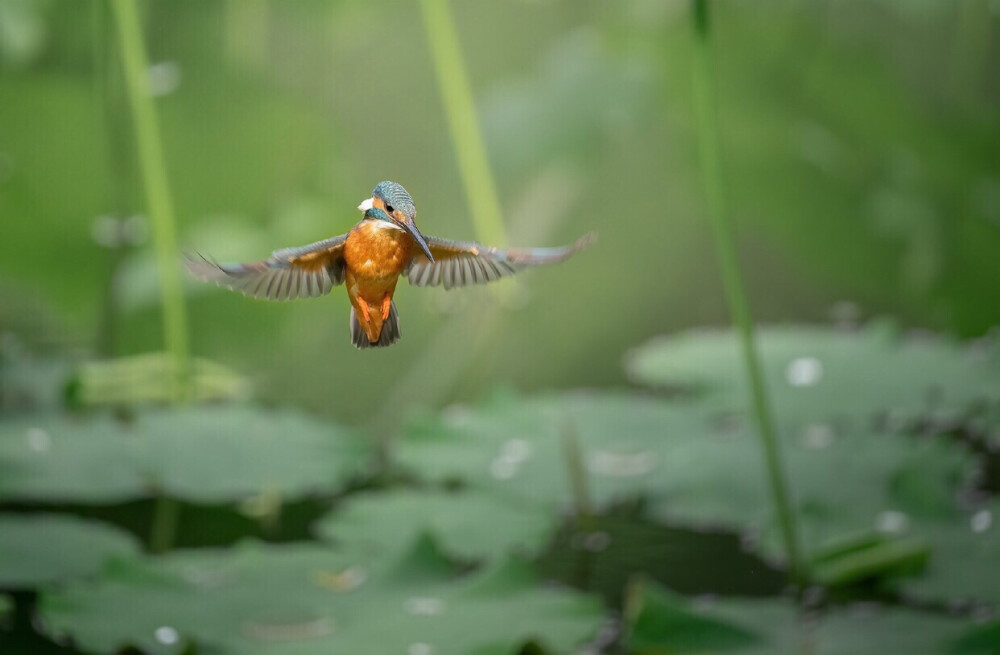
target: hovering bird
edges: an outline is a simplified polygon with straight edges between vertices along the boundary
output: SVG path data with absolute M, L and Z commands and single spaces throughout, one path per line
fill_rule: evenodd
M 360 203 L 363 218 L 350 232 L 308 245 L 274 251 L 269 259 L 251 263 L 219 264 L 201 256 L 187 257 L 187 268 L 193 276 L 259 299 L 284 300 L 325 295 L 335 286 L 345 283 L 352 307 L 350 325 L 352 344 L 359 349 L 389 346 L 400 338 L 399 320 L 393 298 L 399 275 L 406 275 L 411 285 L 455 287 L 489 282 L 509 276 L 530 267 L 563 261 L 595 239 L 592 233 L 581 237 L 574 245 L 551 248 L 500 249 L 473 242 L 455 241 L 422 235 L 415 225 L 416 207 L 408 192 L 396 182 L 382 181 L 374 188 L 371 197 Z

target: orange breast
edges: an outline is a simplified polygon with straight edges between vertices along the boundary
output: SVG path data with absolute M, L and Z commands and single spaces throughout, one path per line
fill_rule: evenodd
M 347 268 L 353 272 L 356 277 L 367 279 L 378 279 L 400 275 L 411 259 L 414 245 L 412 238 L 404 231 L 383 225 L 378 221 L 366 220 L 353 229 L 345 242 L 344 255 Z
M 367 298 L 369 295 L 394 288 L 397 279 L 409 262 L 413 253 L 414 244 L 412 238 L 405 232 L 373 220 L 366 220 L 354 228 L 349 235 L 344 246 L 344 256 L 348 274 L 356 283 L 358 293 Z

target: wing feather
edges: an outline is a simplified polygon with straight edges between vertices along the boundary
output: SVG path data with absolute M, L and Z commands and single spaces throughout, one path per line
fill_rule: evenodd
M 335 286 L 343 283 L 345 275 L 343 248 L 347 235 L 345 234 L 304 246 L 276 250 L 269 259 L 247 263 L 220 264 L 200 255 L 187 256 L 185 264 L 188 270 L 194 277 L 256 298 L 279 301 L 324 295 Z
M 595 236 L 591 232 L 568 246 L 548 248 L 499 249 L 472 242 L 453 241 L 434 237 L 425 237 L 434 259 L 433 263 L 422 253 L 415 254 L 404 273 L 413 286 L 442 286 L 446 289 L 475 284 L 483 284 L 513 275 L 528 268 L 560 262 L 594 242 Z

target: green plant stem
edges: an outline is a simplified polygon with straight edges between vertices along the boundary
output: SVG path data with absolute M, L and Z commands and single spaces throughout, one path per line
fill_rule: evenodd
M 180 508 L 178 502 L 164 495 L 160 495 L 156 498 L 148 549 L 153 553 L 162 553 L 170 549 L 174 541 L 179 518 Z
M 139 18 L 134 0 L 112 0 L 112 6 L 118 28 L 126 85 L 132 116 L 141 173 L 152 230 L 157 263 L 160 280 L 165 346 L 177 363 L 174 384 L 174 397 L 180 401 L 188 396 L 190 372 L 186 315 L 177 256 L 176 229 L 157 117 L 148 82 L 148 63 Z
M 478 239 L 487 244 L 503 247 L 507 242 L 500 204 L 482 136 L 454 22 L 447 0 L 421 0 L 422 15 L 452 142 L 466 194 L 468 207 Z
M 732 224 L 725 201 L 716 122 L 716 109 L 714 95 L 714 69 L 708 0 L 692 0 L 696 35 L 694 50 L 694 98 L 696 106 L 698 146 L 703 189 L 708 206 L 727 302 L 739 332 L 745 369 L 752 396 L 753 408 L 766 465 L 772 497 L 779 520 L 791 578 L 795 582 L 801 582 L 802 570 L 795 519 L 766 387 L 756 346 L 754 326 L 742 279 Z
M 590 500 L 589 487 L 581 450 L 575 427 L 571 420 L 567 417 L 560 427 L 561 444 L 571 486 L 577 523 L 582 529 L 589 530 L 593 528 L 593 512 Z

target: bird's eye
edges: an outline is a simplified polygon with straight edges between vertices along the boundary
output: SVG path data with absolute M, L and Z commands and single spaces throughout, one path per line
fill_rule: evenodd
M 394 208 L 391 205 L 387 204 L 386 203 L 385 207 L 388 213 L 392 214 L 394 212 Z

